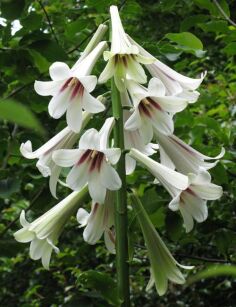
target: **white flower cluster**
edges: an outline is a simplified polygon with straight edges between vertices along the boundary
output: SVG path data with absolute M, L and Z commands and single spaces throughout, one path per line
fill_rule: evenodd
M 173 197 L 168 207 L 174 211 L 179 210 L 183 218 L 186 231 L 192 231 L 193 221 L 202 222 L 207 218 L 207 200 L 218 199 L 222 194 L 222 188 L 212 183 L 208 170 L 216 165 L 218 159 L 224 155 L 224 149 L 216 158 L 208 157 L 195 150 L 174 135 L 174 115 L 197 101 L 199 94 L 196 90 L 200 85 L 205 75 L 203 73 L 198 80 L 181 75 L 152 56 L 125 33 L 116 5 L 110 7 L 112 29 L 111 36 L 111 50 L 106 52 L 107 42 L 101 41 L 107 26 L 101 25 L 78 61 L 71 69 L 65 63 L 57 62 L 50 66 L 49 71 L 52 81 L 35 81 L 35 90 L 39 95 L 52 96 L 48 108 L 50 116 L 58 120 L 66 113 L 67 126 L 39 149 L 33 152 L 30 140 L 23 144 L 20 149 L 23 156 L 29 159 L 39 159 L 36 165 L 44 177 L 50 176 L 49 184 L 52 195 L 56 198 L 56 188 L 62 168 L 71 168 L 65 182 L 74 192 L 49 211 L 32 223 L 27 223 L 23 211 L 21 219 L 22 229 L 15 233 L 16 240 L 23 242 L 31 242 L 30 255 L 32 259 L 42 259 L 43 265 L 48 269 L 52 250 L 58 251 L 56 244 L 63 227 L 69 218 L 80 205 L 88 191 L 92 199 L 91 214 L 80 207 L 77 214 L 78 223 L 85 227 L 84 240 L 93 245 L 104 235 L 106 246 L 111 252 L 115 252 L 114 216 L 113 191 L 120 189 L 122 185 L 120 178 L 113 166 L 118 162 L 122 150 L 108 146 L 112 144 L 111 132 L 115 122 L 113 117 L 107 118 L 100 130 L 90 129 L 79 135 L 93 115 L 105 110 L 104 104 L 97 98 L 91 95 L 97 84 L 97 77 L 91 74 L 93 67 L 102 53 L 107 64 L 98 79 L 98 83 L 104 83 L 113 76 L 115 84 L 120 93 L 123 109 L 125 149 L 130 151 L 126 156 L 126 175 L 134 172 L 137 161 L 144 165 Z M 148 216 L 139 208 L 143 214 L 141 226 L 150 256 L 152 281 L 156 283 L 157 292 L 161 295 L 165 293 L 168 279 L 178 283 L 183 283 L 185 279 L 177 267 L 178 263 L 173 258 L 154 228 L 148 220 Z M 160 154 L 160 163 L 149 157 L 157 150 Z M 147 69 L 152 77 L 148 82 L 144 67 Z M 79 139 L 78 148 L 74 147 Z M 149 239 L 148 234 L 154 237 Z

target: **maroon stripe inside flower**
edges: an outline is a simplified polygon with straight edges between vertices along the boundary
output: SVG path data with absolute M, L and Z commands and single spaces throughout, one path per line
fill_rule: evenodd
M 73 77 L 70 77 L 70 78 L 66 80 L 66 81 L 63 85 L 60 90 L 60 92 L 64 91 L 68 86 L 71 81 L 72 81 Z
M 189 188 L 188 188 L 184 191 L 194 196 L 198 196 L 194 193 L 196 192 L 194 192 Z
M 84 91 L 84 87 L 83 86 L 78 79 L 77 81 L 76 79 L 76 82 L 73 88 L 72 93 L 70 99 L 71 97 L 71 100 L 77 96 L 79 93 L 80 95 L 81 96 L 82 96 Z
M 183 144 L 179 142 L 174 138 L 170 136 L 168 137 L 175 143 L 181 147 L 192 155 L 195 155 L 194 152 L 191 151 L 188 147 Z
M 91 154 L 92 150 L 86 150 L 82 155 L 77 163 L 77 165 L 79 165 L 85 162 L 89 156 Z
M 160 111 L 162 111 L 162 109 L 160 105 L 155 101 L 149 97 L 146 98 L 147 100 L 152 106 Z
M 150 119 L 152 116 L 149 109 L 148 110 L 148 105 L 144 104 L 146 103 L 141 102 L 139 105 L 139 109 L 140 113 L 142 113 L 149 117 Z
M 91 158 L 92 160 L 89 170 L 91 172 L 96 169 L 99 171 L 100 171 L 102 163 L 104 156 L 104 154 L 100 152 L 97 152 L 95 156 L 92 158 Z

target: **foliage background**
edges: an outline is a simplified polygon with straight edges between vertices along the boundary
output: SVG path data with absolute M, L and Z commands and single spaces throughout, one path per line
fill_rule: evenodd
M 180 216 L 167 209 L 169 197 L 161 187 L 152 185 L 152 177 L 139 168 L 136 173 L 128 178 L 129 184 L 137 187 L 150 217 L 176 258 L 184 264 L 196 264 L 196 270 L 190 273 L 189 282 L 186 286 L 169 285 L 169 290 L 166 296 L 158 298 L 154 288 L 148 293 L 144 291 L 149 277 L 148 262 L 142 238 L 135 217 L 130 209 L 130 244 L 131 290 L 133 306 L 236 306 L 235 279 L 235 269 L 232 265 L 236 263 L 235 248 L 236 244 L 235 187 L 236 166 L 234 162 L 236 154 L 234 146 L 235 130 L 236 67 L 235 63 L 236 47 L 236 10 L 236 1 L 181 0 L 143 1 L 136 0 L 118 1 L 101 0 L 97 1 L 87 0 L 76 1 L 68 0 L 33 1 L 25 0 L 1 0 L 0 5 L 0 68 L 1 72 L 0 93 L 2 99 L 0 103 L 0 165 L 0 306 L 117 306 L 115 291 L 115 257 L 107 253 L 102 242 L 92 247 L 83 242 L 82 231 L 73 218 L 61 237 L 59 245 L 61 252 L 58 256 L 53 255 L 50 272 L 44 270 L 39 261 L 31 261 L 28 256 L 28 245 L 16 243 L 11 235 L 19 228 L 18 217 L 21 210 L 26 208 L 28 219 L 33 220 L 58 202 L 49 193 L 47 179 L 41 177 L 35 166 L 35 162 L 22 158 L 18 150 L 21 142 L 31 139 L 35 149 L 66 125 L 64 119 L 55 122 L 47 113 L 48 98 L 38 96 L 33 89 L 34 79 L 48 80 L 48 66 L 55 61 L 65 61 L 70 65 L 77 59 L 97 25 L 108 19 L 108 6 L 115 3 L 121 7 L 121 14 L 126 31 L 154 55 L 180 72 L 194 77 L 206 69 L 208 73 L 200 89 L 201 95 L 198 102 L 176 116 L 175 133 L 197 149 L 210 155 L 218 153 L 222 145 L 226 150 L 225 158 L 211 171 L 214 182 L 223 186 L 224 194 L 220 201 L 209 201 L 209 218 L 205 223 L 196 225 L 191 233 L 185 234 Z M 222 270 L 224 275 L 191 283 L 195 275 L 210 265 L 218 265 L 210 274 Z M 92 126 L 99 127 L 104 119 L 99 115 L 92 120 Z M 60 199 L 69 193 L 65 188 L 59 188 Z M 104 64 L 101 60 L 95 70 L 96 74 L 100 72 Z M 100 85 L 97 89 L 97 95 L 108 90 Z M 14 33 L 18 22 L 24 27 Z M 196 39 L 183 32 L 190 32 L 201 40 Z M 217 2 L 226 14 L 220 12 Z M 182 33 L 177 36 L 167 33 Z

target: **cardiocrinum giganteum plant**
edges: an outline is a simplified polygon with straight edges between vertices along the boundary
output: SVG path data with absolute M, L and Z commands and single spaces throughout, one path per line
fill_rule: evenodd
M 147 289 L 155 285 L 159 296 L 166 293 L 168 280 L 178 284 L 183 284 L 185 280 L 182 270 L 194 268 L 190 266 L 184 266 L 176 261 L 153 225 L 135 190 L 130 186 L 127 192 L 126 175 L 134 173 L 137 162 L 153 175 L 153 184 L 161 185 L 170 195 L 169 209 L 180 212 L 186 232 L 190 232 L 194 226 L 194 221 L 199 223 L 205 221 L 208 215 L 207 200 L 217 200 L 222 194 L 222 188 L 212 183 L 208 170 L 214 167 L 219 159 L 224 155 L 224 149 L 217 157 L 209 157 L 197 151 L 180 139 L 174 133 L 174 115 L 198 100 L 199 94 L 197 90 L 204 78 L 204 72 L 199 79 L 193 79 L 180 74 L 158 60 L 141 47 L 125 32 L 116 6 L 110 6 L 111 22 L 111 45 L 102 40 L 107 29 L 104 24 L 100 25 L 86 48 L 76 63 L 70 68 L 67 64 L 60 62 L 53 63 L 48 70 L 52 81 L 35 81 L 34 89 L 41 96 L 51 96 L 48 107 L 49 115 L 55 119 L 66 117 L 67 126 L 41 147 L 33 152 L 30 140 L 21 145 L 20 150 L 23 156 L 28 159 L 37 159 L 36 165 L 43 177 L 48 177 L 51 194 L 56 198 L 57 185 L 63 168 L 69 168 L 65 186 L 73 191 L 55 206 L 32 222 L 28 222 L 23 210 L 20 219 L 22 228 L 14 234 L 16 240 L 23 243 L 30 242 L 30 257 L 34 260 L 41 259 L 43 266 L 48 270 L 52 251 L 59 252 L 58 241 L 65 225 L 72 215 L 76 215 L 80 227 L 84 227 L 83 238 L 88 244 L 96 244 L 103 236 L 106 247 L 112 253 L 116 253 L 118 291 L 122 306 L 129 306 L 128 242 L 127 237 L 127 198 L 130 203 L 129 210 L 133 211 L 141 227 L 150 263 L 150 279 L 147 285 Z M 107 83 L 111 86 L 110 99 L 104 99 L 104 96 L 95 97 L 94 90 L 98 84 Z M 103 117 L 104 123 L 100 130 L 85 128 L 94 115 Z M 91 73 L 97 61 L 103 55 L 106 65 L 98 78 Z M 87 212 L 83 207 L 87 195 L 91 197 L 91 211 Z M 109 101 L 112 106 L 110 111 Z M 111 111 L 111 116 L 106 118 Z

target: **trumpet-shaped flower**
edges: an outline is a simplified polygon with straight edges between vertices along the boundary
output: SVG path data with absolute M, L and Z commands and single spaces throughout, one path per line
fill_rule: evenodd
M 184 190 L 188 187 L 189 183 L 188 177 L 169 168 L 159 163 L 148 157 L 147 156 L 136 149 L 132 148 L 130 151 L 129 155 L 136 160 L 143 164 L 156 178 L 164 187 L 169 193 L 172 193 L 173 189 Z
M 132 195 L 131 198 L 133 206 L 138 218 L 139 223 L 141 227 L 147 249 L 150 262 L 151 266 L 150 273 L 151 271 L 151 278 L 147 286 L 148 291 L 155 283 L 156 289 L 159 295 L 164 295 L 167 290 L 168 280 L 178 284 L 185 284 L 185 279 L 178 267 L 185 269 L 192 269 L 194 266 L 184 266 L 178 263 L 171 254 L 159 235 L 149 218 L 139 199 L 134 195 Z
M 61 167 L 56 165 L 52 159 L 52 155 L 54 151 L 62 148 L 67 149 L 72 148 L 78 139 L 79 134 L 75 133 L 66 127 L 42 146 L 36 150 L 32 152 L 32 144 L 30 140 L 26 142 L 21 144 L 20 149 L 21 153 L 25 158 L 30 159 L 38 159 L 36 165 L 39 170 L 44 177 L 50 176 L 49 183 L 49 187 L 52 194 L 56 199 L 56 188 L 59 176 L 61 171 Z M 84 112 L 83 117 L 83 126 L 87 124 L 92 115 Z
M 94 203 L 92 204 L 92 208 L 89 214 L 84 208 L 80 208 L 77 213 L 77 219 L 81 227 L 85 227 L 83 234 L 84 240 L 88 243 L 93 245 L 97 243 L 101 238 L 104 233 L 104 238 L 105 244 L 107 248 L 111 253 L 115 253 L 115 237 L 112 228 L 114 224 L 114 193 L 110 191 L 106 192 L 106 196 L 104 204 Z
M 198 175 L 193 174 L 189 174 L 189 178 L 190 184 L 188 188 L 184 191 L 174 192 L 175 196 L 169 204 L 169 208 L 174 211 L 180 210 L 181 215 L 182 215 L 186 232 L 190 232 L 193 228 L 194 223 L 193 220 L 195 220 L 200 223 L 206 220 L 208 215 L 207 202 L 207 200 L 215 200 L 221 197 L 223 192 L 222 187 L 211 183 L 211 177 L 209 173 L 205 170 L 201 170 Z
M 156 59 L 149 53 L 132 39 L 131 37 L 127 36 L 130 42 L 131 43 L 138 47 L 139 51 L 141 55 L 146 57 L 153 58 L 154 62 L 150 64 L 145 65 L 148 70 L 152 76 L 160 79 L 166 87 L 167 95 L 180 95 L 178 96 L 188 98 L 188 103 L 193 103 L 197 101 L 199 94 L 196 90 L 200 85 L 205 77 L 206 73 L 202 73 L 200 77 L 196 79 L 187 77 L 177 72 L 166 65 L 160 61 Z
M 77 61 L 73 66 L 74 69 L 76 69 L 78 64 L 82 62 L 82 60 L 88 56 L 91 51 L 93 51 L 94 47 L 95 49 L 96 47 L 102 39 L 108 28 L 108 26 L 104 24 L 100 24 L 86 47 L 82 53 L 80 57 Z
M 125 83 L 127 79 L 131 79 L 136 81 L 140 83 L 146 83 L 147 78 L 143 68 L 140 63 L 146 64 L 151 63 L 154 61 L 152 58 L 140 55 L 138 47 L 133 44 L 131 44 L 127 37 L 122 25 L 119 14 L 117 6 L 111 6 L 110 9 L 112 29 L 111 51 L 104 51 L 104 59 L 108 62 L 105 68 L 101 74 L 99 78 L 99 83 L 104 83 L 114 75 L 115 83 L 117 87 L 121 92 L 125 90 Z
M 53 96 L 49 103 L 48 109 L 50 115 L 54 118 L 58 119 L 66 112 L 67 123 L 70 129 L 75 132 L 79 132 L 82 124 L 82 109 L 90 113 L 95 113 L 102 112 L 105 108 L 101 102 L 90 94 L 95 88 L 97 81 L 96 76 L 89 75 L 98 58 L 106 47 L 106 42 L 100 42 L 95 49 L 80 62 L 76 66 L 71 69 L 64 63 L 60 62 L 56 62 L 50 66 L 49 71 L 51 77 L 53 81 L 36 81 L 34 86 L 36 91 L 39 95 L 46 96 L 50 95 Z
M 207 170 L 212 168 L 216 165 L 218 161 L 212 162 L 207 162 L 204 160 L 215 160 L 219 159 L 223 156 L 225 152 L 224 148 L 222 148 L 221 153 L 215 157 L 210 157 L 202 154 L 188 145 L 184 142 L 174 135 L 167 135 L 169 136 L 163 134 L 158 131 L 156 131 L 155 135 L 160 148 L 161 162 L 167 164 L 168 167 L 176 168 L 179 171 L 184 174 L 193 173 L 197 174 L 202 167 Z
M 78 192 L 74 192 L 72 193 L 51 209 L 40 217 L 31 223 L 27 222 L 25 218 L 25 214 L 24 209 L 21 213 L 20 222 L 23 228 L 14 233 L 14 237 L 18 242 L 25 243 L 31 242 L 30 245 L 30 256 L 33 260 L 37 260 L 41 258 L 43 266 L 48 270 L 51 256 L 53 250 L 57 253 L 60 251 L 56 245 L 59 237 L 62 232 L 65 225 L 69 219 L 76 211 L 87 194 L 88 190 L 86 186 L 84 189 Z
M 108 118 L 99 133 L 96 129 L 90 129 L 85 132 L 80 139 L 78 149 L 65 150 L 61 149 L 53 153 L 53 159 L 57 165 L 64 167 L 73 167 L 69 173 L 66 181 L 69 187 L 74 190 L 80 190 L 88 182 L 89 191 L 93 201 L 102 204 L 104 203 L 107 188 L 108 190 L 118 190 L 121 186 L 121 181 L 115 169 L 110 164 L 117 164 L 121 153 L 119 148 L 107 148 L 109 136 L 114 122 L 114 118 Z
M 129 130 L 133 130 L 140 129 L 146 142 L 150 142 L 153 136 L 153 127 L 157 130 L 165 134 L 172 134 L 174 129 L 172 117 L 169 113 L 175 114 L 174 113 L 182 111 L 187 105 L 187 99 L 174 96 L 165 96 L 166 92 L 165 88 L 162 82 L 159 79 L 153 78 L 149 81 L 148 89 L 143 86 L 132 81 L 127 82 L 127 88 L 131 96 L 134 106 L 134 110 L 132 114 L 125 124 L 125 129 Z

